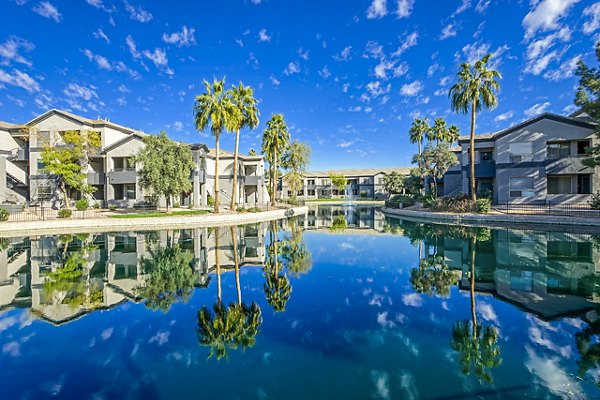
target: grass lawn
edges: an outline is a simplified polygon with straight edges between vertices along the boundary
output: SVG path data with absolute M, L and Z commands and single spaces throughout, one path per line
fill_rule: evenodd
M 201 215 L 210 214 L 212 211 L 204 210 L 188 210 L 186 211 L 166 212 L 154 211 L 156 212 L 134 213 L 130 213 L 114 215 L 109 216 L 109 218 L 116 218 L 127 219 L 138 218 L 161 217 L 182 216 L 197 215 Z
M 361 198 L 356 198 L 352 199 L 346 198 L 320 198 L 318 199 L 310 199 L 304 200 L 308 203 L 317 202 L 332 202 L 341 201 L 348 202 L 346 201 L 359 202 L 363 201 L 367 202 L 380 201 L 384 201 L 383 199 Z

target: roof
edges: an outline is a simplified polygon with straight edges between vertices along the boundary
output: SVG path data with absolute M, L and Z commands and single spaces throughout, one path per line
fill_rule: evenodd
M 19 129 L 23 128 L 26 126 L 22 124 L 7 123 L 9 122 L 0 121 L 0 128 L 8 130 Z
M 133 133 L 138 131 L 106 120 L 100 119 L 91 119 L 80 116 L 63 110 L 56 109 L 52 109 L 35 118 L 28 122 L 26 125 L 32 125 L 40 122 L 53 115 L 57 114 L 74 121 L 94 127 L 108 127 L 128 133 Z
M 104 154 L 130 141 L 134 139 L 136 139 L 143 140 L 144 136 L 148 136 L 147 135 L 138 133 L 139 132 L 135 132 L 130 135 L 119 140 L 113 143 L 102 150 L 102 154 Z
M 544 113 L 500 131 L 475 136 L 475 140 L 481 141 L 482 140 L 495 140 L 501 137 L 523 128 L 527 126 L 545 119 L 553 120 L 554 121 L 573 125 L 585 128 L 595 129 L 598 124 L 596 121 L 582 118 L 583 114 L 576 114 L 581 117 L 566 116 L 550 113 Z M 465 142 L 470 140 L 470 136 L 461 136 L 458 143 Z
M 247 155 L 239 154 L 238 155 L 239 158 L 245 160 L 254 160 L 258 161 L 264 158 L 262 155 L 251 156 Z M 219 158 L 232 158 L 234 157 L 234 153 L 221 149 L 219 149 Z M 214 148 L 210 148 L 209 147 L 207 156 L 213 158 L 217 157 L 216 156 L 216 149 Z
M 315 171 L 308 171 L 304 173 L 304 177 L 328 177 L 331 175 L 356 176 L 370 176 L 375 175 L 381 173 L 387 174 L 393 172 L 399 173 L 403 175 L 408 175 L 413 167 L 394 167 L 392 168 L 378 168 L 356 169 L 343 169 L 337 170 Z

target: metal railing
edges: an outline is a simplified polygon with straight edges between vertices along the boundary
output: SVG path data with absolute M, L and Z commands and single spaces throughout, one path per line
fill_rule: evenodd
M 594 209 L 587 203 L 558 203 L 554 204 L 549 202 L 545 204 L 532 204 L 512 203 L 508 202 L 506 203 L 495 207 L 496 211 L 508 214 L 533 215 L 571 216 L 574 217 L 600 217 L 600 210 Z
M 59 219 L 59 210 L 49 208 L 37 207 L 28 207 L 20 209 L 13 209 L 2 207 L 8 210 L 9 214 L 7 222 L 30 222 L 52 220 Z M 91 218 L 95 215 L 95 211 L 91 210 L 80 211 L 78 210 L 72 210 L 71 216 L 65 219 L 86 219 Z

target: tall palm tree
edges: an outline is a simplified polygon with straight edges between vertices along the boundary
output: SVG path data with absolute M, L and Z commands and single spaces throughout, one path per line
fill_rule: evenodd
M 215 137 L 215 151 L 216 149 L 215 162 L 214 209 L 217 214 L 219 211 L 219 170 L 218 168 L 220 152 L 220 135 L 224 130 L 229 131 L 234 131 L 239 124 L 240 116 L 239 109 L 234 106 L 233 102 L 225 89 L 225 77 L 220 80 L 214 79 L 212 84 L 205 80 L 204 82 L 206 92 L 196 97 L 194 106 L 195 118 L 195 123 L 197 131 L 203 131 L 210 126 L 210 130 Z
M 438 145 L 440 141 L 445 141 L 448 136 L 448 129 L 445 120 L 441 117 L 439 117 L 434 120 L 434 125 L 431 127 L 430 134 L 431 140 L 435 140 Z
M 451 144 L 457 141 L 459 141 L 458 140 L 460 136 L 460 132 L 457 126 L 453 124 L 454 125 L 451 125 L 447 131 L 446 142 L 447 142 Z
M 470 110 L 471 118 L 470 141 L 470 186 L 471 198 L 474 202 L 476 198 L 474 155 L 474 146 L 476 113 L 484 109 L 492 109 L 496 107 L 498 103 L 498 99 L 496 93 L 500 87 L 497 79 L 501 78 L 501 74 L 495 70 L 487 68 L 488 61 L 493 54 L 489 53 L 472 65 L 468 63 L 461 64 L 460 70 L 457 74 L 458 82 L 451 87 L 449 93 L 451 100 L 451 108 L 458 113 L 467 114 Z
M 421 119 L 415 118 L 413 121 L 411 126 L 409 130 L 409 139 L 411 143 L 418 143 L 418 158 L 420 161 L 422 150 L 422 143 L 424 139 L 430 130 L 429 124 L 426 118 Z
M 268 261 L 265 264 L 264 270 L 266 280 L 264 284 L 264 291 L 268 304 L 272 306 L 275 312 L 285 311 L 286 305 L 291 295 L 291 285 L 288 276 L 284 273 L 280 273 L 279 268 L 279 255 L 277 233 L 277 221 L 272 221 L 269 236 L 270 234 L 269 255 Z
M 271 205 L 275 207 L 277 189 L 278 171 L 278 161 L 289 145 L 290 137 L 289 130 L 282 114 L 274 114 L 271 119 L 267 123 L 267 128 L 264 132 L 262 142 L 262 150 L 270 164 L 271 192 Z
M 244 128 L 254 129 L 258 126 L 259 120 L 259 111 L 257 105 L 257 101 L 254 97 L 254 89 L 248 86 L 244 86 L 240 81 L 239 86 L 234 86 L 229 91 L 233 105 L 238 109 L 240 118 L 239 119 L 235 130 L 236 134 L 234 152 L 234 160 L 233 185 L 231 199 L 230 209 L 235 211 L 237 193 L 238 159 L 238 154 L 240 130 Z

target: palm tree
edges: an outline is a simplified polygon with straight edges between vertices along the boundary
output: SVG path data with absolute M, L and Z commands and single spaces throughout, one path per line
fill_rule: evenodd
M 409 130 L 409 139 L 411 143 L 418 143 L 418 150 L 419 160 L 422 150 L 422 143 L 424 138 L 428 133 L 430 131 L 430 127 L 427 121 L 427 118 L 421 119 L 415 118 L 412 123 L 411 127 Z
M 236 201 L 237 182 L 238 170 L 238 151 L 240 130 L 244 128 L 254 129 L 258 126 L 259 120 L 258 118 L 260 114 L 257 105 L 257 101 L 254 97 L 254 89 L 248 86 L 244 86 L 241 82 L 238 87 L 234 86 L 228 91 L 233 104 L 238 110 L 241 117 L 238 121 L 235 131 L 236 133 L 234 153 L 233 178 L 233 184 L 230 209 L 235 211 Z
M 501 78 L 501 74 L 495 70 L 487 68 L 488 61 L 493 54 L 489 53 L 472 65 L 465 63 L 461 64 L 460 70 L 457 75 L 459 81 L 450 88 L 449 95 L 451 99 L 451 107 L 454 112 L 466 114 L 470 111 L 471 115 L 470 144 L 470 186 L 471 198 L 474 202 L 476 198 L 474 155 L 474 145 L 476 113 L 484 109 L 492 109 L 496 107 L 498 103 L 498 99 L 496 93 L 499 89 L 500 85 L 496 79 Z
M 278 171 L 278 160 L 289 145 L 290 136 L 287 125 L 282 114 L 274 114 L 271 119 L 267 123 L 267 128 L 264 132 L 262 142 L 262 150 L 270 164 L 271 194 L 271 205 L 275 207 L 277 189 Z
M 238 304 L 240 306 L 242 306 L 241 288 L 240 284 L 239 269 L 238 251 L 237 242 L 237 227 L 230 226 L 232 238 L 233 253 L 235 272 L 235 277 L 237 294 Z
M 215 137 L 215 166 L 214 207 L 215 213 L 219 213 L 219 170 L 218 168 L 220 152 L 219 144 L 220 136 L 223 130 L 230 131 L 234 131 L 239 125 L 240 116 L 239 109 L 235 107 L 228 93 L 225 89 L 225 78 L 218 80 L 214 79 L 212 84 L 205 80 L 204 84 L 207 92 L 196 97 L 194 106 L 195 116 L 195 123 L 197 131 L 204 131 L 208 126 Z
M 264 285 L 264 290 L 268 304 L 272 306 L 275 312 L 285 311 L 286 305 L 290 298 L 291 292 L 291 285 L 289 279 L 285 273 L 279 273 L 279 257 L 277 233 L 277 222 L 272 222 L 270 232 L 269 258 L 265 265 L 264 269 L 266 281 Z
M 432 140 L 435 140 L 438 145 L 440 141 L 445 142 L 448 137 L 448 130 L 446 122 L 443 118 L 439 117 L 435 119 L 434 124 L 431 128 L 431 132 Z
M 446 141 L 451 144 L 457 141 L 459 141 L 458 140 L 460 136 L 460 132 L 457 126 L 453 124 L 454 125 L 451 125 L 447 131 L 447 134 Z

